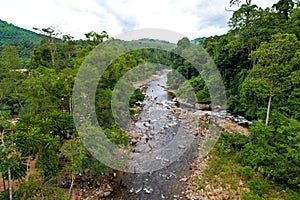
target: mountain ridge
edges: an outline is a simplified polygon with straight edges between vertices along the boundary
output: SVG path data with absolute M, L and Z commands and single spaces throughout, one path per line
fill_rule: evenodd
M 0 54 L 5 46 L 6 45 L 10 45 L 16 47 L 16 48 L 23 63 L 25 64 L 29 63 L 31 57 L 34 50 L 39 44 L 41 40 L 41 38 L 39 34 L 34 32 L 17 26 L 0 19 Z

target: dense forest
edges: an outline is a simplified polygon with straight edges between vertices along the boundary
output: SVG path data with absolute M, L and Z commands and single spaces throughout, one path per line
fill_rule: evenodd
M 298 1 L 288 0 L 280 0 L 270 8 L 263 9 L 247 1 L 230 0 L 230 4 L 238 6 L 237 10 L 232 12 L 232 16 L 229 22 L 230 29 L 227 34 L 198 39 L 191 42 L 188 38 L 182 38 L 177 44 L 163 43 L 173 48 L 172 53 L 154 49 L 141 49 L 124 54 L 110 64 L 99 81 L 95 100 L 97 119 L 108 139 L 123 148 L 130 146 L 129 135 L 115 123 L 110 103 L 115 85 L 124 74 L 136 66 L 146 63 L 159 63 L 169 66 L 184 76 L 196 93 L 197 103 L 210 104 L 211 100 L 207 85 L 199 72 L 179 54 L 187 55 L 191 54 L 190 47 L 194 45 L 202 46 L 209 54 L 220 72 L 226 90 L 227 102 L 226 109 L 246 117 L 254 122 L 249 126 L 249 137 L 238 133 L 234 134 L 222 133 L 219 141 L 212 152 L 216 158 L 212 164 L 219 167 L 219 169 L 212 168 L 208 173 L 224 173 L 218 170 L 227 169 L 231 166 L 238 166 L 237 172 L 251 190 L 243 192 L 243 199 L 278 199 L 300 199 L 300 40 L 300 5 Z M 18 28 L 0 20 L 0 136 L 1 140 L 0 167 L 4 189 L 0 194 L 0 199 L 69 199 L 73 189 L 73 183 L 79 172 L 88 171 L 91 178 L 96 181 L 95 185 L 101 185 L 101 177 L 105 175 L 110 176 L 114 171 L 97 160 L 85 149 L 78 136 L 73 119 L 72 91 L 76 75 L 83 62 L 98 45 L 113 39 L 104 31 L 99 33 L 93 31 L 85 34 L 86 38 L 82 40 L 76 40 L 71 36 L 53 28 L 36 28 L 38 34 Z M 185 95 L 187 84 L 178 85 L 177 79 L 168 79 L 168 86 L 176 91 L 178 97 Z M 136 101 L 143 101 L 144 95 L 138 88 L 130 98 L 130 106 L 134 106 Z M 71 181 L 67 193 L 60 183 L 66 175 Z M 29 174 L 28 162 L 36 161 L 35 173 Z M 147 77 L 147 73 L 141 73 L 137 80 Z M 158 45 L 161 41 L 144 40 Z M 153 72 L 159 69 L 154 65 L 150 68 Z M 199 190 L 201 187 L 201 180 L 199 180 Z
M 0 52 L 2 52 L 5 46 L 9 45 L 13 46 L 17 49 L 19 57 L 20 57 L 22 64 L 28 64 L 30 61 L 31 56 L 34 50 L 34 49 L 38 47 L 41 39 L 39 34 L 36 33 L 25 29 L 20 28 L 11 24 L 8 24 L 7 22 L 0 20 Z

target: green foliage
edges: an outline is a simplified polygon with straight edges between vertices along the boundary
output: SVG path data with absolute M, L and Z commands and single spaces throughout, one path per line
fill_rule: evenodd
M 202 103 L 206 104 L 211 102 L 210 95 L 207 87 L 205 83 L 205 82 L 201 76 L 197 76 L 189 80 L 189 81 L 191 85 L 194 89 L 196 95 L 197 101 L 198 103 Z
M 276 34 L 269 43 L 263 42 L 257 50 L 253 51 L 250 55 L 256 64 L 254 66 L 248 73 L 247 77 L 241 87 L 241 101 L 246 108 L 246 113 L 250 115 L 250 117 L 258 117 L 259 112 L 254 113 L 254 106 L 259 106 L 261 109 L 263 106 L 267 107 L 267 99 L 273 98 L 272 104 L 276 107 L 283 108 L 290 105 L 286 105 L 280 100 L 288 98 L 289 92 L 299 85 L 294 81 L 294 83 L 291 75 L 295 69 L 292 64 L 292 62 L 299 48 L 299 42 L 295 35 L 287 34 Z
M 229 22 L 231 30 L 225 35 L 197 39 L 197 45 L 203 45 L 215 62 L 221 74 L 226 90 L 229 109 L 255 119 L 263 119 L 266 114 L 268 102 L 270 102 L 270 113 L 269 127 L 255 121 L 251 128 L 249 137 L 238 134 L 222 134 L 212 153 L 217 158 L 212 161 L 204 179 L 199 181 L 199 187 L 205 188 L 205 179 L 224 184 L 229 183 L 236 189 L 241 178 L 250 189 L 250 192 L 244 192 L 243 199 L 273 199 L 280 196 L 286 199 L 299 199 L 300 134 L 300 88 L 300 55 L 299 42 L 300 8 L 294 6 L 296 2 L 291 0 L 280 0 L 270 9 L 262 9 L 248 1 L 232 0 L 229 4 L 238 6 L 238 10 L 234 12 Z M 19 192 L 14 194 L 16 199 L 40 198 L 67 199 L 63 189 L 57 187 L 56 175 L 69 170 L 73 174 L 80 170 L 89 171 L 96 178 L 105 173 L 111 173 L 111 169 L 97 161 L 87 153 L 80 142 L 73 124 L 71 96 L 76 73 L 86 57 L 99 44 L 109 38 L 106 32 L 101 33 L 91 32 L 86 34 L 86 40 L 74 41 L 72 36 L 64 34 L 52 27 L 39 29 L 40 35 L 19 28 L 0 20 L 0 110 L 3 115 L 0 121 L 1 129 L 5 130 L 4 141 L 7 145 L 1 153 L 1 171 L 7 179 L 7 168 L 11 169 L 13 179 L 20 179 L 26 175 L 25 160 L 34 155 L 38 155 L 37 167 L 41 170 L 41 175 L 29 177 L 29 181 L 23 184 Z M 128 144 L 128 135 L 116 125 L 111 107 L 113 94 L 118 97 L 115 108 L 120 109 L 134 105 L 136 101 L 141 101 L 145 98 L 141 91 L 134 88 L 130 82 L 125 84 L 126 89 L 132 90 L 130 98 L 114 87 L 126 74 L 131 82 L 148 79 L 162 64 L 174 68 L 173 72 L 168 74 L 168 86 L 175 90 L 178 97 L 189 97 L 191 93 L 195 94 L 198 103 L 211 103 L 207 85 L 213 80 L 204 80 L 196 69 L 179 54 L 196 58 L 203 61 L 203 67 L 207 66 L 205 53 L 196 53 L 189 48 L 196 44 L 183 37 L 176 45 L 154 40 L 142 40 L 150 44 L 157 44 L 174 48 L 173 53 L 156 49 L 140 49 L 124 54 L 110 64 L 99 81 L 95 100 L 97 119 L 107 137 L 98 137 L 92 130 L 89 136 L 98 140 L 109 140 L 118 145 L 123 146 Z M 7 121 L 15 116 L 19 121 L 14 126 Z M 287 192 L 279 195 L 275 192 L 282 189 L 275 185 L 281 185 Z M 102 146 L 94 143 L 95 149 L 105 153 Z M 63 159 L 65 164 L 59 168 L 59 164 Z M 99 73 L 88 69 L 86 73 Z M 111 52 L 106 52 L 105 57 L 109 58 Z M 23 68 L 29 71 L 14 70 Z M 7 194 L 1 194 L 0 199 Z
M 251 133 L 249 137 L 249 141 L 241 151 L 240 156 L 241 163 L 245 166 L 250 166 L 258 172 L 262 173 L 267 178 L 280 184 L 284 184 L 289 187 L 295 189 L 299 188 L 300 180 L 298 174 L 300 173 L 299 162 L 299 155 L 300 150 L 299 145 L 300 139 L 299 135 L 300 131 L 300 125 L 298 121 L 291 119 L 280 126 L 266 126 L 258 122 L 254 123 L 250 130 Z
M 298 7 L 292 10 L 291 11 L 290 18 L 287 23 L 288 29 L 287 29 L 289 33 L 295 34 L 299 40 L 300 38 L 300 34 L 298 30 L 299 30 L 300 20 L 300 9 L 299 4 L 298 2 Z
M 41 40 L 39 35 L 38 34 L 28 30 L 23 29 L 8 23 L 4 21 L 0 20 L 0 52 L 2 52 L 5 46 L 8 45 L 14 46 L 18 51 L 18 53 L 21 59 L 23 64 L 25 64 L 29 63 L 31 57 L 34 49 L 37 47 L 40 41 Z
M 91 157 L 92 158 L 89 158 L 87 162 L 84 163 L 83 167 L 83 171 L 89 171 L 91 178 L 92 178 L 96 181 L 102 182 L 98 178 L 104 175 L 107 175 L 112 174 L 113 170 L 113 169 L 100 162 L 100 161 L 95 158 Z
M 230 184 L 232 189 L 235 191 L 241 191 L 241 195 L 242 199 L 248 199 L 271 200 L 280 198 L 285 199 L 298 199 L 295 197 L 299 197 L 299 192 L 296 187 L 295 190 L 287 189 L 287 185 L 285 185 L 281 182 L 274 181 L 274 179 L 270 180 L 270 175 L 268 178 L 264 173 L 264 167 L 254 168 L 249 165 L 245 165 L 240 161 L 245 159 L 252 160 L 256 160 L 265 154 L 269 154 L 267 150 L 263 150 L 263 154 L 248 158 L 249 154 L 241 153 L 248 148 L 249 143 L 257 137 L 250 135 L 250 138 L 246 136 L 238 134 L 231 134 L 224 132 L 222 132 L 217 143 L 209 155 L 212 159 L 208 162 L 208 166 L 201 178 L 196 180 L 199 186 L 199 189 L 207 187 L 207 180 L 211 186 L 216 187 L 222 186 L 223 188 Z M 243 183 L 243 187 L 249 188 L 249 191 L 241 189 L 237 190 L 238 184 L 241 180 Z M 272 160 L 273 163 L 279 161 L 275 159 L 276 160 Z M 254 147 L 250 152 L 255 152 Z M 266 163 L 272 165 L 271 161 Z M 280 165 L 275 164 L 279 169 Z M 254 146 L 258 149 L 258 144 Z M 267 127 L 265 125 L 261 124 L 263 127 Z M 235 192 L 229 194 L 236 194 Z M 261 141 L 261 138 L 257 139 Z M 294 176 L 298 176 L 295 173 Z
M 177 90 L 180 86 L 185 80 L 181 74 L 176 71 L 173 71 L 173 70 L 167 74 L 167 84 L 170 89 L 172 89 Z
M 110 104 L 111 103 L 111 99 L 112 91 L 109 89 L 103 89 L 98 88 L 97 91 L 96 102 L 95 102 L 97 117 L 98 121 L 101 127 L 102 126 L 107 127 L 114 122 Z
M 66 174 L 70 174 L 70 178 L 72 181 L 69 191 L 70 195 L 71 194 L 76 173 L 81 172 L 83 168 L 83 164 L 86 159 L 87 161 L 87 152 L 84 147 L 82 143 L 79 139 L 80 138 L 75 138 L 77 139 L 69 140 L 65 141 L 60 149 L 60 158 L 64 160 L 65 161 L 65 165 L 63 171 L 67 172 L 66 173 Z
M 44 136 L 48 137 L 41 150 L 39 153 L 40 156 L 37 162 L 37 167 L 41 169 L 42 173 L 48 178 L 56 175 L 58 171 L 58 163 L 57 150 L 59 147 L 59 143 L 58 138 L 51 137 L 47 135 Z
M 141 90 L 137 89 L 136 89 L 133 94 L 130 98 L 129 102 L 129 106 L 132 107 L 135 105 L 135 102 L 142 101 L 144 100 L 145 96 L 142 92 Z
M 31 70 L 31 76 L 26 80 L 22 86 L 23 90 L 23 96 L 25 103 L 20 113 L 26 113 L 31 112 L 36 114 L 34 115 L 44 118 L 51 112 L 56 112 L 61 109 L 69 111 L 70 107 L 68 102 L 71 95 L 73 81 L 72 74 L 69 73 L 67 69 L 57 74 L 55 70 L 40 66 L 37 69 Z
M 106 39 L 108 39 L 109 36 L 108 35 L 106 31 L 102 31 L 101 34 L 100 34 L 96 32 L 92 31 L 90 32 L 85 34 L 85 36 L 87 40 L 82 41 L 82 42 L 87 44 L 89 45 L 96 46 L 101 43 Z
M 136 101 L 140 101 L 144 99 L 144 95 L 133 87 L 132 83 L 149 78 L 157 69 L 161 69 L 161 65 L 158 63 L 167 64 L 169 53 L 165 51 L 150 48 L 146 49 L 135 50 L 120 56 L 112 62 L 104 72 L 99 81 L 96 94 L 96 103 L 95 101 L 97 118 L 100 125 L 105 128 L 111 128 L 114 124 L 114 120 L 113 115 L 111 107 L 111 103 L 113 103 L 116 111 L 121 111 L 118 115 L 122 125 L 126 124 L 129 120 L 126 118 L 121 116 L 127 116 L 128 108 L 133 105 Z M 123 90 L 119 90 L 119 88 L 115 88 L 117 83 L 123 85 Z M 117 41 L 117 44 L 120 45 L 120 50 L 123 48 L 122 43 L 127 43 L 123 41 Z M 132 96 L 128 96 L 129 91 L 133 92 Z M 114 99 L 111 98 L 114 94 Z M 102 51 L 97 53 L 103 53 Z M 125 77 L 123 81 L 123 76 Z M 121 112 L 126 112 L 125 114 Z
M 1 141 L 0 162 L 0 172 L 1 172 L 4 179 L 9 180 L 8 174 L 10 170 L 11 176 L 11 180 L 21 180 L 26 175 L 26 171 L 27 167 L 25 162 L 26 158 L 22 156 L 18 150 L 16 143 L 13 140 L 13 135 L 11 131 L 11 126 L 8 120 L 10 116 L 8 111 L 1 111 L 0 114 L 0 137 Z
M 189 82 L 190 81 L 185 81 L 184 83 L 180 85 L 178 89 L 176 90 L 176 94 L 175 92 L 176 97 L 184 99 L 189 99 L 187 100 L 195 102 L 194 90 L 193 89 Z
M 294 1 L 292 0 L 280 0 L 275 4 L 274 3 L 273 8 L 275 8 L 279 14 L 283 16 L 285 20 L 288 20 L 289 18 L 290 13 L 294 6 Z
M 41 119 L 43 120 L 38 121 L 38 125 L 40 128 L 40 132 L 44 133 L 45 134 L 50 134 L 54 136 L 59 136 L 61 140 L 62 139 L 69 139 L 72 135 L 74 136 L 75 131 L 75 127 L 73 121 L 73 117 L 72 115 L 68 113 L 57 112 L 53 112 L 48 115 L 46 119 Z
M 129 135 L 127 134 L 115 124 L 114 124 L 109 128 L 105 129 L 104 131 L 108 139 L 115 144 L 120 145 L 128 145 L 129 137 Z
M 2 51 L 1 56 L 1 60 L 4 65 L 4 67 L 6 67 L 10 69 L 20 69 L 21 67 L 21 61 L 20 59 L 16 48 L 12 46 L 8 45 L 6 45 Z
M 217 148 L 220 152 L 221 154 L 224 150 L 225 152 L 226 153 L 230 153 L 227 151 L 232 151 L 237 152 L 244 148 L 245 145 L 248 141 L 248 137 L 239 133 L 231 134 L 224 132 L 223 131 L 219 139 L 219 144 L 218 142 Z M 222 146 L 219 146 L 220 145 Z
M 192 55 L 196 52 L 194 50 L 193 52 L 190 48 L 192 45 L 188 39 L 189 38 L 182 38 L 182 39 L 178 41 L 177 46 L 173 51 L 174 54 L 171 54 L 172 57 L 170 58 L 173 60 L 171 66 L 178 72 L 187 80 L 188 80 L 199 75 L 199 71 L 190 63 L 185 59 L 183 57 L 179 56 L 179 54 L 185 56 L 199 56 L 198 59 L 200 60 L 202 59 L 202 62 L 206 62 L 205 57 L 203 59 L 202 56 L 204 55 Z
M 38 199 L 39 198 L 42 196 L 47 197 L 49 199 L 66 200 L 71 200 L 71 198 L 69 194 L 67 194 L 63 188 L 59 188 L 57 185 L 53 184 L 48 184 L 50 185 L 45 185 L 45 186 L 41 188 L 42 192 L 42 193 L 38 195 Z
M 25 199 L 32 199 L 38 195 L 41 189 L 40 180 L 39 181 L 40 175 L 40 173 L 38 172 L 34 174 L 29 176 L 27 181 L 24 181 L 24 182 L 20 184 L 18 194 L 19 192 L 19 196 L 21 196 Z
M 35 69 L 41 66 L 54 69 L 57 71 L 59 71 L 65 68 L 72 67 L 72 60 L 75 56 L 76 48 L 76 43 L 71 35 L 63 34 L 58 30 L 52 27 L 47 27 L 49 28 L 44 28 L 40 29 L 36 28 L 35 29 L 40 31 L 40 34 L 42 39 L 39 47 L 35 49 L 31 60 L 30 67 L 31 69 Z
M 25 178 L 27 166 L 25 160 L 26 162 L 26 158 L 20 156 L 16 154 L 11 154 L 13 152 L 9 152 L 10 155 L 6 154 L 6 155 L 1 154 L 0 159 L 1 157 L 1 170 L 0 168 L 3 177 L 4 177 L 5 180 L 8 180 L 8 167 L 11 171 L 11 179 L 14 180 L 21 180 L 24 176 Z
M 261 197 L 253 191 L 247 192 L 244 191 L 243 194 L 243 199 L 246 200 L 264 200 L 268 199 L 270 200 L 270 198 L 265 198 Z
M 247 184 L 248 188 L 249 186 L 250 191 L 254 191 L 255 193 L 256 194 L 261 197 L 262 195 L 270 190 L 270 186 L 266 181 L 262 180 L 257 180 L 253 179 L 255 180 L 250 180 Z
M 268 56 L 264 55 L 268 52 L 275 54 L 280 51 L 280 48 L 284 53 L 287 46 L 288 57 L 281 53 L 278 57 L 282 56 L 286 61 L 290 60 L 290 52 L 296 52 L 299 45 L 294 39 L 292 43 L 290 39 L 294 36 L 285 35 L 285 33 L 295 34 L 299 40 L 299 30 L 299 8 L 292 7 L 292 1 L 288 0 L 286 1 L 279 1 L 278 4 L 288 4 L 288 19 L 283 19 L 282 14 L 268 8 L 263 9 L 253 5 L 247 3 L 240 6 L 238 10 L 234 12 L 232 17 L 229 23 L 232 29 L 227 34 L 220 36 L 213 36 L 206 38 L 203 44 L 206 49 L 213 58 L 221 73 L 226 89 L 228 101 L 228 108 L 233 111 L 245 114 L 246 113 L 248 117 L 257 118 L 263 113 L 262 106 L 266 107 L 267 101 L 258 97 L 251 91 L 245 91 L 245 86 L 241 87 L 246 77 L 248 70 L 259 63 L 251 62 L 249 56 L 252 51 L 257 51 L 259 47 L 262 51 L 257 54 L 266 59 L 277 58 L 277 55 Z M 259 45 L 264 45 L 274 39 L 273 35 L 280 34 L 284 34 L 277 47 L 275 41 L 273 45 L 276 50 L 274 52 L 272 47 L 268 46 L 269 51 L 264 52 L 263 48 Z M 282 99 L 287 98 L 282 96 L 272 100 L 283 103 Z M 238 98 L 247 92 L 247 96 L 244 101 Z M 275 105 L 275 107 L 285 107 L 285 110 L 292 110 L 285 105 Z M 232 4 L 236 5 L 241 3 L 241 1 L 232 1 Z M 285 63 L 281 67 L 289 68 Z M 291 91 L 285 91 L 288 95 Z M 285 37 L 286 41 L 281 40 Z
M 21 72 L 10 70 L 7 68 L 2 68 L 0 74 L 0 97 L 1 95 L 0 102 L 0 110 L 10 110 L 11 114 L 14 115 L 18 113 L 21 107 L 24 100 L 22 96 L 22 86 L 21 86 L 25 78 L 25 75 Z

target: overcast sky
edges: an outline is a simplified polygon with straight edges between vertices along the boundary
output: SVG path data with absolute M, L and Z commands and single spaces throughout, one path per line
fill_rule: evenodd
M 44 28 L 53 26 L 65 33 L 71 34 L 77 39 L 84 38 L 84 33 L 91 31 L 102 32 L 103 30 L 107 31 L 110 36 L 141 28 L 160 28 L 172 30 L 182 34 L 192 39 L 199 37 L 224 34 L 228 30 L 227 23 L 232 13 L 225 11 L 225 7 L 229 9 L 229 0 L 25 0 L 11 0 L 1 1 L 0 8 L 0 19 L 4 20 L 17 26 L 31 30 L 33 27 Z M 256 4 L 262 7 L 271 6 L 279 0 L 253 0 L 253 4 Z

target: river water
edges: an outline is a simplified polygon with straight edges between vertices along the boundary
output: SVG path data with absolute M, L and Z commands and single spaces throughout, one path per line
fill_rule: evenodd
M 143 102 L 143 109 L 139 116 L 139 120 L 132 125 L 131 130 L 131 136 L 139 138 L 130 156 L 137 161 L 136 166 L 137 166 L 136 173 L 124 173 L 118 176 L 113 194 L 107 199 L 147 199 L 151 200 L 166 199 L 185 199 L 184 191 L 186 185 L 186 181 L 185 177 L 191 174 L 189 167 L 197 155 L 197 145 L 201 139 L 191 135 L 180 134 L 181 126 L 178 114 L 172 112 L 168 103 L 174 103 L 171 97 L 165 89 L 167 78 L 167 74 L 170 70 L 163 70 L 161 74 L 152 81 L 148 83 L 148 87 L 145 93 L 146 97 Z M 173 152 L 165 154 L 160 150 L 167 146 L 173 142 Z M 187 145 L 192 141 L 192 145 Z M 177 143 L 173 141 L 181 141 Z
M 234 116 L 230 113 L 224 110 L 219 112 L 196 110 L 188 111 L 182 107 L 180 111 L 187 114 L 181 115 L 172 111 L 176 110 L 175 102 L 173 102 L 171 97 L 166 90 L 167 74 L 170 70 L 165 69 L 151 81 L 147 84 L 146 97 L 143 103 L 143 110 L 139 115 L 137 121 L 133 123 L 129 130 L 130 134 L 133 138 L 137 138 L 133 145 L 133 149 L 129 156 L 134 162 L 134 171 L 137 173 L 118 173 L 115 182 L 114 191 L 107 199 L 153 200 L 166 199 L 186 199 L 184 192 L 187 184 L 186 179 L 192 173 L 190 169 L 191 165 L 199 153 L 199 144 L 207 139 L 204 138 L 210 135 L 203 137 L 199 134 L 199 127 L 194 127 L 195 124 L 199 124 L 199 119 L 197 116 L 195 121 L 189 118 L 191 112 L 193 116 L 206 115 L 215 116 L 219 118 L 228 119 L 238 122 L 249 123 L 246 119 L 240 116 Z

